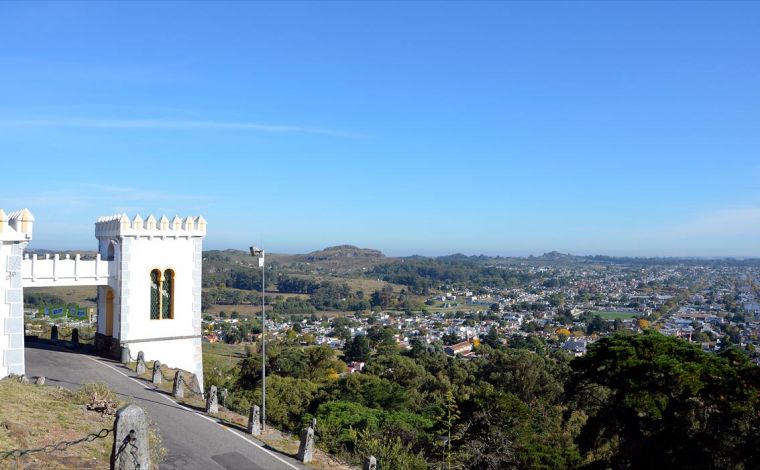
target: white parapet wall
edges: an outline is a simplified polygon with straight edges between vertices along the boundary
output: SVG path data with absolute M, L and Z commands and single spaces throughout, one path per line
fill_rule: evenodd
M 55 254 L 52 258 L 48 255 L 40 259 L 36 253 L 31 256 L 25 254 L 22 263 L 22 287 L 47 287 L 70 286 L 87 286 L 108 285 L 112 270 L 111 261 L 102 260 L 99 253 L 94 260 L 82 260 L 78 253 L 73 259 L 68 254 L 61 258 L 59 254 Z

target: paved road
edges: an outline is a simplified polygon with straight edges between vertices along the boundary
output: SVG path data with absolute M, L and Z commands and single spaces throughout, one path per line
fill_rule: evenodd
M 160 469 L 194 469 L 211 470 L 218 469 L 241 470 L 300 470 L 308 468 L 291 458 L 263 448 L 262 443 L 245 434 L 224 426 L 212 419 L 177 404 L 168 395 L 155 391 L 151 384 L 133 379 L 134 374 L 117 362 L 89 355 L 52 348 L 40 343 L 27 343 L 25 351 L 27 377 L 45 376 L 47 384 L 76 390 L 86 383 L 103 382 L 127 400 L 132 401 L 143 408 L 151 421 L 155 422 L 168 453 Z

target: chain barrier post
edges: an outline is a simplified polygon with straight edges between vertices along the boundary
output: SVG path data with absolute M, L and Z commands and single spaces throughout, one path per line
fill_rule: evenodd
M 153 364 L 152 379 L 152 383 L 157 386 L 162 384 L 162 377 L 163 375 L 161 369 L 161 365 L 160 361 L 155 360 Z
M 212 385 L 209 391 L 206 402 L 206 414 L 218 414 L 217 386 Z
M 130 352 L 128 346 L 124 345 L 121 348 L 121 363 L 127 367 L 130 361 Z
M 144 357 L 144 353 L 143 351 L 139 351 L 138 353 L 136 365 L 136 371 L 137 375 L 143 375 L 146 371 L 146 367 Z
M 53 342 L 57 342 L 59 334 L 57 325 L 52 325 L 51 330 L 51 334 L 50 341 Z
M 78 348 L 79 346 L 79 332 L 78 328 L 74 328 L 72 331 L 71 336 L 72 337 L 71 341 L 74 348 Z
M 254 436 L 261 436 L 260 407 L 257 405 L 253 405 L 250 410 L 247 431 L 248 433 Z
M 149 470 L 151 465 L 149 452 L 148 433 L 147 421 L 143 410 L 135 405 L 129 405 L 117 410 L 114 428 L 114 439 L 111 457 L 111 470 Z
M 184 376 L 182 370 L 177 370 L 175 374 L 173 387 L 172 394 L 174 398 L 184 398 Z

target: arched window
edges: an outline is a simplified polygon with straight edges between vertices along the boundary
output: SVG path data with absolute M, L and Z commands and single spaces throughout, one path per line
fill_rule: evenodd
M 151 283 L 150 290 L 150 319 L 161 319 L 161 298 L 159 294 L 161 279 L 161 274 L 159 270 L 155 269 L 150 272 L 150 279 Z
M 169 319 L 173 318 L 173 302 L 174 280 L 174 272 L 168 268 L 164 272 L 161 289 L 161 319 Z
M 159 269 L 153 269 L 150 274 L 150 319 L 154 320 L 165 319 L 173 319 L 174 278 L 174 270 L 168 269 L 162 273 Z

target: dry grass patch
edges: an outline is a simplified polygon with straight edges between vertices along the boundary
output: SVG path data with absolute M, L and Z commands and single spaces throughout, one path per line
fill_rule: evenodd
M 27 384 L 23 384 L 14 380 L 7 379 L 0 381 L 0 401 L 3 405 L 0 409 L 0 451 L 37 448 L 65 441 L 77 440 L 91 433 L 97 433 L 105 428 L 113 429 L 114 417 L 89 410 L 75 402 L 74 394 L 64 389 Z M 75 445 L 65 450 L 44 453 L 40 452 L 17 458 L 11 457 L 0 462 L 0 468 L 59 469 L 82 468 L 108 468 L 113 437 L 110 433 L 107 437 Z

